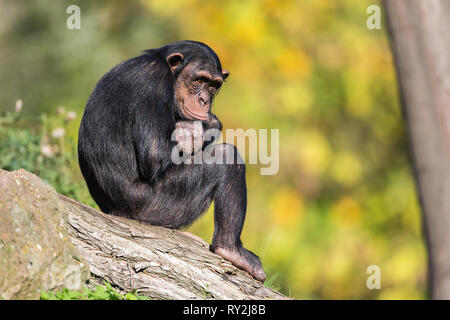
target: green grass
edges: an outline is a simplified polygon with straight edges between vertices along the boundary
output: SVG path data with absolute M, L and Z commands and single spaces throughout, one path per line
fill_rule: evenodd
M 280 292 L 280 287 L 276 282 L 278 276 L 279 275 L 275 274 L 274 275 L 266 279 L 265 283 L 264 281 L 264 286 L 275 291 Z
M 119 294 L 111 285 L 111 284 L 105 281 L 103 286 L 97 285 L 95 289 L 91 289 L 85 288 L 81 291 L 70 290 L 65 288 L 57 292 L 45 291 L 41 292 L 41 300 L 149 300 L 149 298 L 145 296 L 139 296 L 135 291 L 124 294 Z

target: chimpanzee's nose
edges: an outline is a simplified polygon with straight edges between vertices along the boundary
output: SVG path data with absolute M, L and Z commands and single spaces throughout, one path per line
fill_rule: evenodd
M 203 106 L 207 105 L 207 104 L 209 101 L 209 96 L 208 98 L 205 94 L 201 94 L 199 98 L 200 98 L 199 101 L 200 99 L 200 104 Z

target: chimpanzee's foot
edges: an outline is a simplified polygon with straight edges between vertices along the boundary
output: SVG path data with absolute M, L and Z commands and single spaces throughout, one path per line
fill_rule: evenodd
M 266 276 L 262 268 L 262 265 L 259 258 L 256 255 L 242 247 L 238 248 L 231 249 L 222 247 L 215 246 L 211 246 L 212 251 L 225 259 L 229 261 L 235 266 L 246 271 L 259 281 L 264 282 L 266 278 Z

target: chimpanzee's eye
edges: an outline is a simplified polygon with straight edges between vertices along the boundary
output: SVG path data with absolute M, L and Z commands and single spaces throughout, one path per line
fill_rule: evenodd
M 217 89 L 216 87 L 212 86 L 210 86 L 209 88 L 209 92 L 212 96 L 213 95 L 216 93 Z
M 221 83 L 217 81 L 212 81 L 210 84 L 209 88 L 208 89 L 211 95 L 215 94 L 220 87 L 221 85 Z
M 196 79 L 192 81 L 192 85 L 193 89 L 198 89 L 202 87 L 203 83 L 204 83 L 202 79 L 198 78 L 200 79 Z

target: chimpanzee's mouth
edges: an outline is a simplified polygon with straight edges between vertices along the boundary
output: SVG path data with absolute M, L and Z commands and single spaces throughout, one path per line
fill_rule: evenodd
M 188 108 L 184 108 L 185 115 L 192 119 L 193 120 L 199 120 L 204 121 L 208 119 L 209 117 L 208 112 L 194 112 L 192 111 Z

